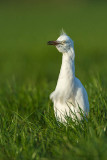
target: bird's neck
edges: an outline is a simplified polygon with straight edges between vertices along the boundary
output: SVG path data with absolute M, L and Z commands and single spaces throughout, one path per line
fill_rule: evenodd
M 64 77 L 62 78 L 67 77 L 69 80 L 69 78 L 73 79 L 75 76 L 75 66 L 74 62 L 75 56 L 74 50 L 72 47 L 68 52 L 64 53 L 63 54 L 62 59 L 62 63 L 60 73 L 59 78 L 61 78 Z
M 75 72 L 74 57 L 75 57 L 74 50 L 73 50 L 69 51 L 69 53 L 67 52 L 68 53 L 63 53 L 62 62 L 62 63 L 59 76 L 57 83 L 57 84 L 54 94 L 54 99 L 61 99 L 65 100 L 69 98 L 70 98 L 71 95 L 73 91 L 75 80 Z

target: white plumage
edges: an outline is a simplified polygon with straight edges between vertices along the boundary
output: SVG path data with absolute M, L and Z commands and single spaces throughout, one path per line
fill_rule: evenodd
M 53 101 L 54 105 L 54 110 L 57 121 L 58 120 L 61 122 L 66 122 L 66 118 L 64 117 L 68 116 L 72 117 L 74 120 L 74 113 L 80 121 L 81 117 L 80 112 L 80 107 L 83 112 L 85 117 L 87 115 L 89 111 L 89 107 L 88 96 L 86 91 L 84 87 L 78 78 L 75 77 L 75 66 L 74 61 L 75 57 L 74 46 L 72 39 L 64 33 L 62 33 L 59 38 L 55 41 L 49 41 L 48 44 L 51 45 L 55 45 L 58 50 L 58 51 L 62 53 L 62 63 L 59 76 L 55 90 L 51 93 L 50 98 Z

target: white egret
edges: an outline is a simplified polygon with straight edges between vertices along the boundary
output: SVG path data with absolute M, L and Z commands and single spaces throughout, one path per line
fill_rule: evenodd
M 57 50 L 62 53 L 62 63 L 59 76 L 55 90 L 51 93 L 50 98 L 53 102 L 54 106 L 54 110 L 56 118 L 57 119 L 61 122 L 66 122 L 66 116 L 71 117 L 73 118 L 71 119 L 75 119 L 75 118 L 74 114 L 80 121 L 81 119 L 80 108 L 83 112 L 85 117 L 86 116 L 87 116 L 89 111 L 89 107 L 88 96 L 86 91 L 84 87 L 78 78 L 75 77 L 75 66 L 74 61 L 75 57 L 74 46 L 72 39 L 63 32 L 60 36 L 56 41 L 49 41 L 48 44 L 56 46 Z

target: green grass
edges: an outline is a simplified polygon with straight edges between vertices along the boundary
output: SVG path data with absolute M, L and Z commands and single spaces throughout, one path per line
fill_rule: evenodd
M 1 109 L 0 118 L 0 124 L 1 128 L 0 133 L 0 160 L 5 159 L 38 159 L 69 159 L 67 160 L 76 159 L 106 159 L 107 155 L 107 115 L 106 117 L 107 111 L 107 97 L 106 92 L 98 80 L 94 79 L 89 85 L 87 89 L 89 95 L 90 107 L 90 112 L 88 122 L 86 121 L 76 123 L 69 120 L 67 126 L 65 126 L 56 121 L 54 117 L 53 108 L 51 103 L 48 98 L 50 92 L 50 88 L 53 86 L 45 82 L 40 85 L 42 86 L 36 87 L 30 83 L 28 86 L 25 85 L 18 87 L 13 82 L 11 85 L 7 84 L 4 89 L 0 89 L 0 105 Z
M 62 5 L 58 2 L 33 3 L 24 2 L 23 4 L 19 3 L 3 4 L 0 5 L 0 54 L 0 160 L 40 160 L 81 160 L 85 159 L 106 160 L 107 154 L 107 93 L 106 95 L 107 87 L 107 65 L 106 61 L 107 59 L 107 30 L 106 32 L 107 24 L 107 5 L 104 1 L 94 2 L 71 2 L 67 1 L 61 1 Z M 69 119 L 66 126 L 56 121 L 54 115 L 52 102 L 49 100 L 49 96 L 55 87 L 61 63 L 61 54 L 53 47 L 47 46 L 47 41 L 56 39 L 59 35 L 62 26 L 74 41 L 76 58 L 75 60 L 76 70 L 76 74 L 87 90 L 90 104 L 90 111 L 88 121 L 84 121 L 76 123 Z

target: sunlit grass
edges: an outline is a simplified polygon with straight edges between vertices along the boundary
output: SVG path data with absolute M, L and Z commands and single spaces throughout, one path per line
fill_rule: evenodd
M 47 159 L 82 159 L 84 158 L 89 160 L 91 156 L 94 159 L 98 158 L 102 159 L 106 159 L 107 153 L 106 151 L 107 147 L 107 120 L 106 116 L 107 110 L 107 101 L 106 103 L 107 98 L 106 93 L 103 89 L 103 85 L 96 78 L 87 86 L 87 90 L 89 94 L 90 108 L 90 113 L 87 121 L 83 121 L 76 123 L 68 119 L 68 125 L 64 125 L 56 121 L 53 110 L 52 104 L 48 97 L 51 91 L 52 85 L 46 82 L 42 83 L 38 88 L 31 84 L 20 86 L 16 86 L 14 83 L 5 85 L 5 89 L 0 89 L 0 106 L 1 110 L 0 119 L 1 128 L 0 133 L 0 158 L 3 159 L 38 159 L 42 158 Z

